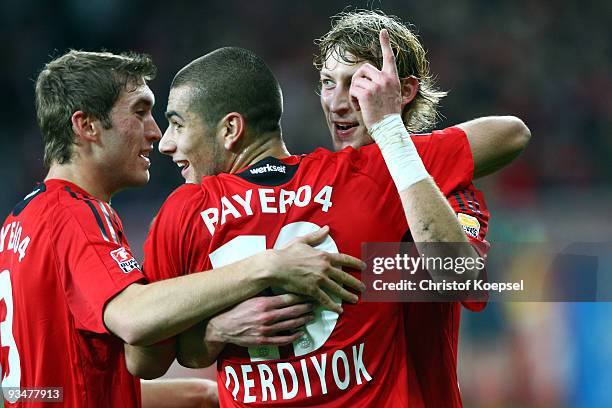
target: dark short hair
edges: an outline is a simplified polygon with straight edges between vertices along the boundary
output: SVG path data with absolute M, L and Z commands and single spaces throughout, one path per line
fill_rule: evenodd
M 175 88 L 187 85 L 193 93 L 190 102 L 190 108 L 199 113 L 200 117 L 207 126 L 213 127 L 227 114 L 231 112 L 238 112 L 245 118 L 246 126 L 258 135 L 279 130 L 283 104 L 281 88 L 277 80 L 269 68 L 261 58 L 249 50 L 236 47 L 224 47 L 196 59 L 180 70 L 176 75 L 170 87 Z
M 391 44 L 395 57 L 399 78 L 405 78 L 411 76 L 416 77 L 419 83 L 419 90 L 414 100 L 405 107 L 402 116 L 408 129 L 414 132 L 426 131 L 434 126 L 437 118 L 437 108 L 440 100 L 447 93 L 437 89 L 429 70 L 429 63 L 426 57 L 426 52 L 409 24 L 404 24 L 398 17 L 386 15 L 382 11 L 358 10 L 350 12 L 342 12 L 332 17 L 332 26 L 329 32 L 314 42 L 319 48 L 319 52 L 314 59 L 314 65 L 320 71 L 328 57 L 334 53 L 347 64 L 352 64 L 364 61 L 368 61 L 378 68 L 382 69 L 382 52 L 380 48 L 379 33 L 384 27 L 388 31 Z
M 149 55 L 132 53 L 114 54 L 107 52 L 88 52 L 75 50 L 70 51 L 46 64 L 38 76 L 35 91 L 35 102 L 38 123 L 42 133 L 44 144 L 44 164 L 49 167 L 54 161 L 60 164 L 69 163 L 72 157 L 72 147 L 75 141 L 71 120 L 73 113 L 79 110 L 100 120 L 106 129 L 112 128 L 110 113 L 122 90 L 133 81 L 152 80 L 156 73 L 156 68 Z

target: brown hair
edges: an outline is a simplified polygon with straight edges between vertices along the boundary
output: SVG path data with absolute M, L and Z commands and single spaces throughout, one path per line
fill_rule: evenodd
M 35 102 L 38 123 L 42 133 L 44 145 L 44 164 L 49 167 L 53 162 L 62 164 L 71 162 L 74 137 L 71 121 L 72 114 L 79 110 L 100 120 L 106 129 L 112 128 L 110 113 L 122 90 L 131 82 L 153 79 L 157 69 L 148 55 L 132 53 L 114 54 L 107 52 L 90 52 L 71 50 L 70 51 L 46 64 L 38 76 L 35 89 Z
M 332 25 L 331 30 L 319 39 L 315 40 L 315 44 L 319 47 L 319 54 L 315 56 L 314 65 L 318 70 L 322 69 L 327 58 L 334 53 L 345 63 L 352 64 L 364 61 L 368 61 L 378 68 L 382 69 L 382 52 L 380 48 L 379 33 L 384 27 L 389 33 L 391 45 L 396 59 L 397 68 L 400 79 L 412 76 L 416 77 L 419 83 L 419 90 L 414 100 L 405 106 L 402 116 L 409 131 L 414 132 L 422 132 L 430 129 L 434 126 L 438 116 L 437 109 L 439 100 L 447 94 L 436 88 L 432 77 L 429 71 L 429 64 L 426 58 L 426 53 L 415 34 L 411 30 L 409 25 L 402 23 L 396 16 L 389 16 L 380 11 L 359 10 L 352 12 L 343 12 L 332 17 Z

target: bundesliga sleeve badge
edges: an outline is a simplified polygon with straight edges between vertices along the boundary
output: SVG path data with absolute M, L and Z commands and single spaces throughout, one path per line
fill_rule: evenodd
M 140 269 L 140 265 L 138 263 L 133 257 L 130 252 L 123 247 L 117 249 L 110 252 L 111 257 L 115 260 L 121 269 L 124 273 L 128 273 L 135 269 Z

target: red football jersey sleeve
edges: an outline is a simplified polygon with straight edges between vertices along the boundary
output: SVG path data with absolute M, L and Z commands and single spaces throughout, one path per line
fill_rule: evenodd
M 488 225 L 490 216 L 483 193 L 472 185 L 464 189 L 453 191 L 448 198 L 449 202 L 456 213 L 460 224 L 472 245 L 481 257 L 486 257 L 490 246 L 489 242 L 485 239 L 488 229 Z M 471 311 L 482 311 L 486 305 L 486 302 L 482 301 L 466 301 L 461 303 Z M 486 279 L 486 271 L 485 269 L 481 278 Z
M 2 384 L 7 398 L 7 387 L 61 387 L 63 391 L 63 406 L 107 407 L 112 406 L 138 406 L 140 402 L 140 383 L 126 369 L 122 341 L 108 332 L 103 322 L 103 308 L 110 299 L 130 284 L 144 279 L 139 266 L 132 256 L 120 220 L 109 205 L 93 198 L 73 184 L 59 180 L 47 180 L 18 204 L 6 220 L 0 232 L 0 307 Z M 22 404 L 30 407 L 46 405 L 40 402 Z M 11 406 L 22 406 L 20 401 Z
M 470 146 L 464 131 L 457 127 L 452 127 L 441 130 L 434 131 L 430 134 L 412 136 L 414 142 L 429 172 L 439 185 L 445 194 L 451 188 L 454 190 L 460 190 L 471 185 L 474 171 L 474 164 Z
M 75 191 L 74 186 L 69 192 L 74 195 L 72 202 L 57 209 L 51 228 L 51 238 L 57 254 L 61 254 L 65 262 L 59 270 L 60 279 L 64 282 L 67 302 L 74 317 L 77 328 L 97 333 L 109 333 L 103 322 L 103 312 L 105 304 L 114 296 L 130 284 L 144 279 L 139 265 L 132 255 L 128 244 L 122 232 L 123 228 L 111 207 L 106 203 L 89 198 Z

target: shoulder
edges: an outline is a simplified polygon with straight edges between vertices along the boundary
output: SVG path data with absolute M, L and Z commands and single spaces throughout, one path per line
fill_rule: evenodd
M 331 171 L 337 173 L 345 173 L 346 171 L 357 172 L 363 167 L 363 161 L 367 160 L 367 156 L 359 148 L 358 150 L 351 147 L 347 147 L 342 150 L 333 152 L 324 148 L 318 148 L 311 153 L 302 156 L 301 166 L 309 174 L 317 174 L 321 171 Z
M 182 211 L 187 206 L 192 203 L 200 201 L 205 196 L 205 192 L 201 185 L 195 184 L 184 184 L 173 191 L 165 201 L 162 207 L 162 210 L 167 210 L 169 209 Z
M 311 174 L 313 170 L 320 169 L 325 169 L 336 168 L 346 161 L 348 157 L 345 151 L 346 149 L 337 152 L 333 152 L 325 148 L 317 148 L 312 152 L 301 156 L 300 167 L 307 170 Z
M 442 129 L 434 130 L 428 133 L 416 133 L 410 134 L 413 141 L 427 143 L 437 139 L 449 137 L 466 137 L 464 130 L 457 126 L 453 126 L 446 128 Z
M 423 133 L 409 134 L 417 149 L 427 149 L 431 144 L 448 142 L 460 146 L 465 142 L 467 142 L 467 137 L 465 132 L 460 128 L 456 126 L 446 128 L 439 130 L 435 130 L 430 133 Z
M 356 149 L 350 146 L 336 152 L 331 152 L 324 149 L 318 149 L 312 154 L 314 158 L 318 158 L 322 164 L 319 166 L 322 171 L 330 171 L 334 173 L 334 179 L 340 184 L 344 184 L 348 182 L 360 184 L 361 187 L 372 189 L 372 191 L 377 191 L 386 190 L 388 185 L 392 185 L 390 182 L 390 177 L 378 145 L 374 143 L 368 145 L 362 146 Z
M 318 147 L 312 152 L 308 154 L 302 155 L 302 162 L 322 162 L 332 160 L 337 157 L 337 153 L 335 153 L 325 148 Z
M 452 150 L 461 150 L 464 148 L 469 147 L 466 133 L 459 127 L 455 126 L 439 130 L 435 130 L 430 133 L 418 134 L 412 134 L 411 137 L 416 146 L 419 151 L 435 150 L 439 149 Z
M 51 192 L 48 198 L 49 207 L 57 224 L 62 223 L 67 221 L 71 221 L 84 227 L 101 223 L 104 212 L 108 212 L 103 203 L 87 195 L 81 193 L 73 189 L 68 185 Z
M 123 226 L 119 217 L 110 204 L 73 189 L 69 185 L 57 190 L 55 197 L 51 197 L 50 210 L 49 216 L 51 220 L 53 233 L 62 238 L 66 233 L 79 235 L 84 234 L 90 242 L 97 242 L 98 239 L 120 245 L 127 245 L 123 231 Z
M 201 185 L 199 184 L 186 183 L 177 188 L 169 195 L 168 199 L 178 200 L 179 199 L 186 199 L 194 195 L 201 195 L 203 191 Z
M 205 200 L 206 195 L 204 189 L 199 184 L 184 184 L 173 191 L 163 203 L 158 213 L 155 217 L 152 223 L 152 227 L 150 232 L 155 232 L 160 228 L 164 229 L 169 228 L 173 230 L 182 228 L 188 219 L 192 218 L 194 214 L 199 213 L 199 208 Z
M 380 150 L 376 144 L 372 143 L 373 144 L 366 145 L 356 149 L 350 146 L 344 148 L 344 149 L 334 152 L 328 150 L 324 148 L 318 148 L 313 152 L 305 156 L 305 158 L 323 163 L 329 163 L 333 162 L 339 165 L 346 164 L 352 164 L 380 156 Z
M 187 183 L 182 185 L 176 189 L 169 195 L 168 200 L 172 199 L 173 200 L 184 200 L 194 195 L 200 195 L 203 193 L 202 186 L 198 184 Z
M 49 230 L 52 234 L 57 233 L 63 234 L 70 231 L 87 230 L 96 231 L 98 227 L 98 220 L 102 221 L 100 204 L 90 197 L 83 194 L 81 190 L 68 183 L 61 180 L 50 180 L 39 184 L 14 207 L 10 215 L 26 223 L 32 223 Z

